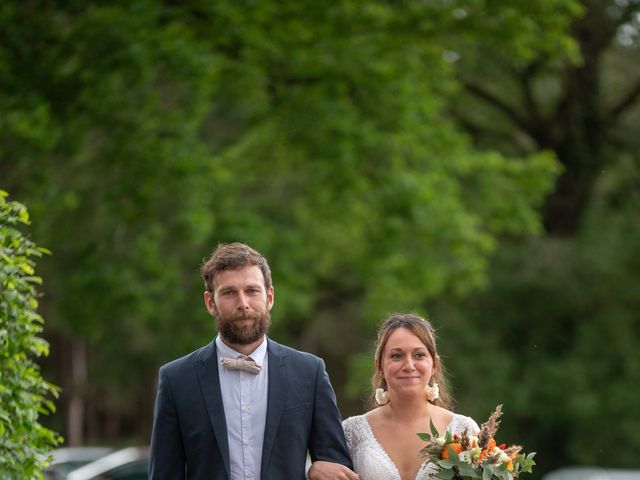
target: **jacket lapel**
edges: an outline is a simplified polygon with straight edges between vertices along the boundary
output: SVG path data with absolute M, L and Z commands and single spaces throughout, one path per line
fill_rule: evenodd
M 268 344 L 268 360 L 269 364 L 268 369 L 269 379 L 266 420 L 263 447 L 261 467 L 261 477 L 266 478 L 266 468 L 271 454 L 285 404 L 288 380 L 287 375 L 287 365 L 288 359 L 286 353 L 277 343 L 267 338 Z
M 196 368 L 201 390 L 206 406 L 210 422 L 223 460 L 228 478 L 230 475 L 230 464 L 226 422 L 220 386 L 217 356 L 217 353 L 214 341 L 202 349 L 198 354 L 196 361 Z

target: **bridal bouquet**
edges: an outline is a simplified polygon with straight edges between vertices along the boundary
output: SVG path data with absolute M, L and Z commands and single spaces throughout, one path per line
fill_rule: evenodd
M 447 431 L 444 436 L 440 436 L 432 422 L 430 426 L 431 434 L 423 433 L 417 435 L 428 444 L 419 453 L 422 457 L 426 457 L 436 465 L 439 471 L 433 477 L 445 480 L 510 480 L 518 478 L 521 473 L 532 473 L 532 466 L 536 464 L 533 459 L 535 452 L 526 455 L 521 452 L 521 446 L 513 445 L 497 444 L 495 438 L 499 423 L 498 419 L 502 413 L 502 406 L 499 404 L 486 422 L 481 425 L 480 432 L 476 434 L 465 430 L 460 436 Z

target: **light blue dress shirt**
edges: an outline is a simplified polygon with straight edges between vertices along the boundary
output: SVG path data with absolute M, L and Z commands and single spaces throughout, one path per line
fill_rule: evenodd
M 268 381 L 268 367 L 267 344 L 266 338 L 249 356 L 258 364 L 262 366 L 261 372 L 257 374 L 249 373 L 244 371 L 226 369 L 220 365 L 220 358 L 225 357 L 235 359 L 243 355 L 226 345 L 218 335 L 215 340 L 216 344 L 219 368 L 219 378 L 226 421 L 230 458 L 230 480 L 260 480 L 260 473 L 267 407 Z

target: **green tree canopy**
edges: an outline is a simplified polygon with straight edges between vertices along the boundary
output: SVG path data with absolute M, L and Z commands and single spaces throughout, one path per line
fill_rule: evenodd
M 473 145 L 449 115 L 451 102 L 461 94 L 453 53 L 480 41 L 498 44 L 516 60 L 529 58 L 539 50 L 564 57 L 573 51 L 565 30 L 577 10 L 574 2 L 471 2 L 463 8 L 455 2 L 359 2 L 344 0 L 327 5 L 310 1 L 248 2 L 163 2 L 147 1 L 49 4 L 35 10 L 25 3 L 0 6 L 1 37 L 0 172 L 4 183 L 30 205 L 37 233 L 55 254 L 42 265 L 47 279 L 44 307 L 52 333 L 89 345 L 87 384 L 81 386 L 63 378 L 64 395 L 90 397 L 94 412 L 109 412 L 116 421 L 148 414 L 149 404 L 133 401 L 153 390 L 140 377 L 152 378 L 158 363 L 184 353 L 212 336 L 212 322 L 202 307 L 197 263 L 220 241 L 244 240 L 268 255 L 277 285 L 274 336 L 327 356 L 339 389 L 346 369 L 336 369 L 354 349 L 364 351 L 375 324 L 390 311 L 416 309 L 427 300 L 446 294 L 457 298 L 487 283 L 488 260 L 502 236 L 517 237 L 541 233 L 538 210 L 560 170 L 552 152 L 543 151 L 516 156 Z

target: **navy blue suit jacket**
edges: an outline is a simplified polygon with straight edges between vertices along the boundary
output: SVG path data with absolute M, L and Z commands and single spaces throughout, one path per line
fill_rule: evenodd
M 160 368 L 151 444 L 150 480 L 229 480 L 229 450 L 225 417 L 218 375 L 218 365 L 215 341 L 196 351 Z M 333 390 L 321 359 L 308 353 L 300 352 L 267 339 L 269 381 L 266 419 L 260 476 L 261 480 L 304 480 L 307 449 L 313 460 L 326 460 L 352 467 Z

